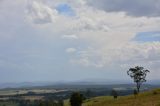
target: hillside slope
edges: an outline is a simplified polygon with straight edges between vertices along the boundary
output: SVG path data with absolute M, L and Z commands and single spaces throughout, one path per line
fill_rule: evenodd
M 134 95 L 127 96 L 117 97 L 119 98 L 115 100 L 115 99 L 112 98 L 114 97 L 108 96 L 98 97 L 90 99 L 85 101 L 82 106 L 160 106 L 160 89 L 156 89 L 156 90 L 149 91 L 142 93 L 141 93 L 135 97 Z M 68 103 L 65 105 L 68 106 Z

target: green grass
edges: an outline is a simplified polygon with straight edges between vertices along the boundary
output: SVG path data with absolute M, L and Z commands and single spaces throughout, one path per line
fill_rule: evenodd
M 136 97 L 134 95 L 124 96 L 118 97 L 118 99 L 113 99 L 113 97 L 109 96 L 103 96 L 89 99 L 89 100 L 84 101 L 83 105 L 81 106 L 160 106 L 160 89 L 156 89 L 158 90 L 154 90 L 138 94 Z M 69 106 L 69 104 L 67 100 L 65 103 L 65 106 Z

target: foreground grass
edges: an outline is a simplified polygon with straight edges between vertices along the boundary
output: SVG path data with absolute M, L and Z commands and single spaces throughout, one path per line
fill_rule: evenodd
M 116 99 L 112 99 L 114 98 L 110 96 L 105 96 L 93 98 L 85 101 L 84 102 L 82 106 L 160 106 L 160 89 L 156 89 L 158 90 L 155 90 L 147 92 L 141 93 L 135 97 L 134 95 L 126 96 L 118 97 L 118 99 L 114 100 Z M 69 106 L 69 104 L 67 100 L 65 103 L 65 106 Z

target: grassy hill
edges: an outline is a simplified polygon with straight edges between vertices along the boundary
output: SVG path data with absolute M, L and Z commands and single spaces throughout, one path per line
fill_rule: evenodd
M 160 106 L 160 89 L 156 89 L 156 90 L 149 91 L 138 94 L 136 97 L 133 95 L 118 97 L 119 98 L 115 100 L 115 99 L 112 98 L 114 97 L 108 96 L 98 97 L 94 98 L 84 101 L 83 105 L 81 106 Z M 67 101 L 65 106 L 69 106 L 69 104 Z

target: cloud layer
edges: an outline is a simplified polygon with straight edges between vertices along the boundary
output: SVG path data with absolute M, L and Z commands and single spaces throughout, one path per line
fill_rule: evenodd
M 21 70 L 25 72 L 27 76 L 32 72 L 35 76 L 37 72 L 41 75 L 34 80 L 52 80 L 54 75 L 55 80 L 61 80 L 57 76 L 67 71 L 69 74 L 63 77 L 72 80 L 77 78 L 81 79 L 89 77 L 102 77 L 104 73 L 113 73 L 113 75 L 126 74 L 126 70 L 130 67 L 137 65 L 141 65 L 154 71 L 149 78 L 159 78 L 156 74 L 159 70 L 160 56 L 160 40 L 155 40 L 145 39 L 145 42 L 140 42 L 136 40 L 142 33 L 143 35 L 142 41 L 144 40 L 146 34 L 149 36 L 154 36 L 148 34 L 155 32 L 159 32 L 160 23 L 159 10 L 159 0 L 143 0 L 139 1 L 121 0 L 118 1 L 114 0 L 103 0 L 100 2 L 97 0 L 78 0 L 74 1 L 68 0 L 41 0 L 27 1 L 15 0 L 16 3 L 12 3 L 8 0 L 0 2 L 3 4 L 0 11 L 1 14 L 0 19 L 1 24 L 0 27 L 0 33 L 1 43 L 0 50 L 4 52 L 0 52 L 0 68 L 4 70 L 16 70 L 16 74 Z M 97 73 L 92 76 L 82 75 L 87 72 L 90 73 Z M 51 77 L 41 78 L 44 74 Z M 12 7 L 12 15 L 10 12 L 10 7 Z M 66 11 L 64 9 L 66 8 L 70 8 Z M 103 70 L 103 72 L 99 72 L 98 70 Z M 52 77 L 50 73 L 54 74 Z M 69 73 L 75 73 L 72 75 Z M 80 77 L 77 73 L 81 75 Z M 77 76 L 73 75 L 77 74 Z M 23 80 L 27 80 L 27 78 Z

